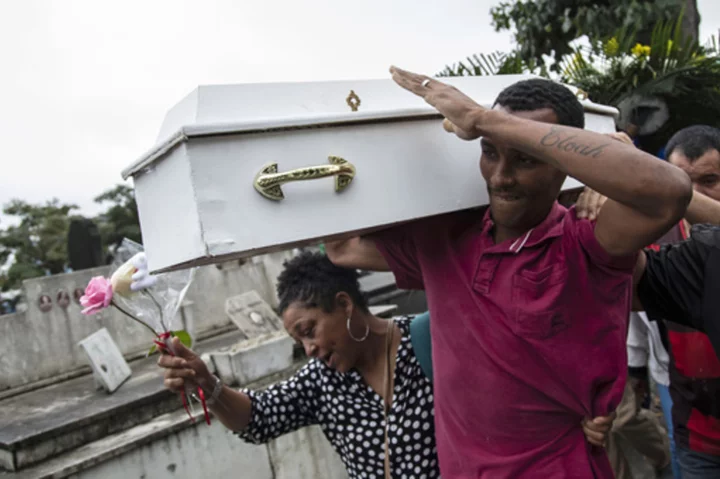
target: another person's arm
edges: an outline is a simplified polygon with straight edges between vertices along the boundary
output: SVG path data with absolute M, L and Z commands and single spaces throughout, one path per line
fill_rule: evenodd
M 640 311 L 656 309 L 657 317 L 674 318 L 676 322 L 690 316 L 691 298 L 695 301 L 702 301 L 702 278 L 696 276 L 690 284 L 690 272 L 700 273 L 703 267 L 708 247 L 713 243 L 707 232 L 705 234 L 709 238 L 702 242 L 690 240 L 680 244 L 663 248 L 660 252 L 647 250 L 639 255 L 634 274 L 634 287 L 633 310 Z M 687 210 L 685 219 L 691 224 L 720 225 L 720 202 L 701 193 L 695 192 Z M 607 198 L 590 189 L 586 189 L 579 198 L 576 206 L 578 217 L 595 219 L 603 208 Z M 639 298 L 639 284 L 644 277 L 649 263 L 653 269 L 643 285 L 644 291 L 643 298 Z M 690 296 L 681 295 L 674 299 L 672 289 L 685 289 L 688 284 L 693 292 Z M 708 231 L 708 226 L 702 226 L 703 231 Z M 685 324 L 697 328 L 699 325 Z M 682 304 L 678 304 L 677 300 L 682 300 Z M 714 247 L 720 247 L 719 243 Z
M 691 182 L 683 171 L 632 146 L 612 140 L 601 134 L 569 127 L 532 121 L 498 111 L 485 109 L 455 88 L 424 76 L 392 68 L 393 79 L 401 86 L 423 98 L 449 120 L 458 136 L 469 139 L 485 136 L 499 140 L 522 152 L 557 168 L 611 199 L 600 213 L 594 230 L 596 238 L 605 251 L 613 256 L 623 256 L 634 253 L 658 238 L 682 217 L 692 196 Z M 429 85 L 424 85 L 425 80 L 431 81 Z
M 707 224 L 720 225 L 720 202 L 713 199 L 697 191 L 695 191 L 684 218 L 692 225 L 695 224 Z
M 648 369 L 649 347 L 648 333 L 647 326 L 639 315 L 645 313 L 634 312 L 630 314 L 628 332 L 626 345 L 627 347 L 629 380 L 635 393 L 636 399 L 641 400 L 645 397 L 649 390 L 648 379 Z
M 279 436 L 315 422 L 314 415 L 310 409 L 312 389 L 307 386 L 310 382 L 308 365 L 289 379 L 274 385 L 262 392 L 242 392 L 223 385 L 220 394 L 215 401 L 208 405 L 213 414 L 225 427 L 237 433 L 246 441 L 258 444 L 267 442 Z M 165 386 L 172 391 L 179 392 L 184 390 L 186 381 L 203 388 L 206 398 L 210 398 L 214 388 L 215 380 L 202 359 L 191 350 L 185 347 L 175 338 L 172 343 L 177 356 L 162 355 L 157 363 L 165 369 Z M 281 405 L 285 411 L 280 413 Z
M 342 240 L 325 243 L 326 254 L 331 261 L 338 266 L 354 269 L 359 269 L 369 271 L 390 271 L 390 267 L 376 246 L 374 241 L 365 237 L 356 237 L 346 240 Z
M 706 263 L 713 247 L 692 237 L 681 243 L 663 246 L 659 251 L 648 249 L 643 252 L 636 268 L 636 279 L 634 309 L 644 310 L 652 317 L 669 319 L 703 331 L 702 314 L 704 296 Z

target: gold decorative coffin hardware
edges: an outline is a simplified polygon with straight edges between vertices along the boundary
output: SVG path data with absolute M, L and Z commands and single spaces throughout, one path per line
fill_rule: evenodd
M 272 163 L 264 166 L 254 179 L 254 188 L 262 195 L 268 199 L 278 201 L 284 199 L 284 195 L 281 186 L 289 182 L 311 180 L 333 176 L 335 181 L 335 191 L 339 192 L 345 189 L 352 181 L 356 172 L 354 165 L 339 157 L 329 156 L 329 165 L 311 166 L 279 173 L 277 163 Z
M 359 97 L 354 91 L 352 89 L 346 99 L 346 102 L 353 112 L 359 111 L 358 110 L 358 109 L 361 103 L 361 101 Z

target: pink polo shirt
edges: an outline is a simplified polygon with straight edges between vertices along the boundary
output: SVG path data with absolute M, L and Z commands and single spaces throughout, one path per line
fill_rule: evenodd
M 494 245 L 491 233 L 493 224 L 488 211 L 476 210 L 426 219 L 378 233 L 372 237 L 392 268 L 400 289 L 425 289 L 430 309 L 434 375 L 437 446 L 443 478 L 613 478 L 605 451 L 588 445 L 581 429 L 582 418 L 609 414 L 619 404 L 624 388 L 627 363 L 625 342 L 630 301 L 631 275 L 637 256 L 614 258 L 607 254 L 594 237 L 594 223 L 577 219 L 573 210 L 568 210 L 556 203 L 543 222 L 518 239 Z

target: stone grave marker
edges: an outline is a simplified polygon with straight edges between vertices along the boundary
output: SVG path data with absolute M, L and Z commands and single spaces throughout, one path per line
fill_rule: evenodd
M 246 335 L 249 340 L 265 334 L 283 330 L 282 321 L 269 304 L 264 301 L 256 291 L 253 290 L 242 294 L 228 298 L 225 304 L 225 310 L 227 315 L 240 330 Z
M 293 362 L 293 340 L 284 330 L 281 319 L 255 290 L 226 299 L 225 312 L 232 321 L 247 337 L 231 347 L 210 353 L 217 374 L 226 384 L 243 385 L 291 367 Z
M 79 346 L 83 349 L 90 363 L 96 383 L 100 388 L 105 389 L 108 393 L 112 393 L 118 389 L 131 375 L 131 370 L 113 339 L 105 327 L 79 342 Z

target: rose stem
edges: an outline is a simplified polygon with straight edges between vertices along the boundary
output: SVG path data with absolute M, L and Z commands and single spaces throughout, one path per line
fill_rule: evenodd
M 118 303 L 113 300 L 112 299 L 111 304 L 114 306 L 120 311 L 133 320 L 137 322 L 145 327 L 151 331 L 155 337 L 160 338 L 156 331 L 148 325 L 131 314 L 121 307 L 120 307 Z

